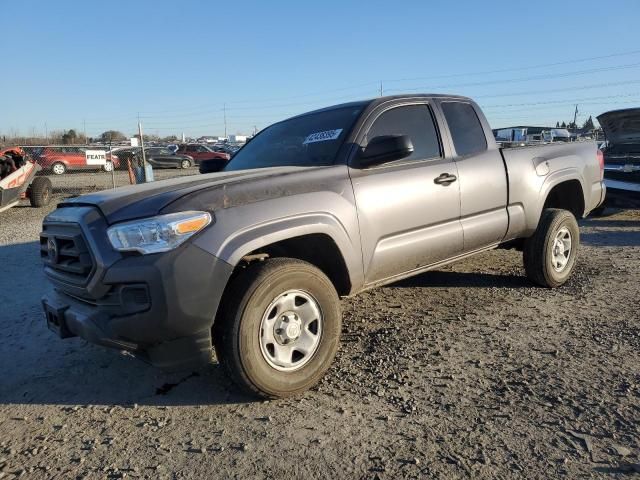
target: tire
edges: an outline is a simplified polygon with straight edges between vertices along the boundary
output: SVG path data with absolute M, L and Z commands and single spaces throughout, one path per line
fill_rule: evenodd
M 524 265 L 527 277 L 533 282 L 544 287 L 553 288 L 561 286 L 570 278 L 576 262 L 577 252 L 579 245 L 579 227 L 573 214 L 567 210 L 555 209 L 545 209 L 542 213 L 538 226 L 533 236 L 525 240 L 523 254 Z
M 191 161 L 186 159 L 184 160 L 182 160 L 180 167 L 182 169 L 186 169 L 191 167 Z
M 61 175 L 65 173 L 66 171 L 66 167 L 64 163 L 60 162 L 55 162 L 52 166 L 51 168 L 52 172 L 56 175 Z
M 113 171 L 114 167 L 113 163 L 111 161 L 107 161 L 104 166 L 103 169 L 105 172 L 109 172 Z
M 338 348 L 341 329 L 340 301 L 334 286 L 324 273 L 310 263 L 288 258 L 277 258 L 251 265 L 231 282 L 214 327 L 213 336 L 217 357 L 233 381 L 246 392 L 264 398 L 282 398 L 298 394 L 307 390 L 318 382 L 332 363 Z M 309 354 L 303 355 L 296 348 L 306 343 L 311 346 L 314 341 L 316 347 L 309 347 Z M 290 352 L 286 361 L 278 365 L 277 352 Z M 299 327 L 293 327 L 294 322 L 299 322 Z M 306 303 L 297 304 L 306 298 Z
M 46 177 L 35 177 L 29 188 L 29 197 L 31 206 L 38 208 L 47 206 L 50 203 L 52 195 L 52 182 Z

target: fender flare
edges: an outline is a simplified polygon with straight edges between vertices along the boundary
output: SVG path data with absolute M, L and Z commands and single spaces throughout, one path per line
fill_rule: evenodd
M 538 196 L 538 200 L 532 210 L 527 216 L 528 229 L 532 232 L 536 229 L 548 196 L 552 189 L 564 182 L 571 181 L 578 181 L 582 192 L 582 196 L 583 204 L 586 205 L 584 180 L 576 167 L 568 168 L 556 171 L 547 176 L 541 186 Z
M 237 231 L 227 236 L 214 253 L 215 256 L 235 267 L 245 255 L 260 248 L 280 241 L 311 234 L 323 234 L 331 238 L 336 245 L 341 255 L 347 270 L 352 286 L 362 285 L 363 280 L 362 259 L 358 249 L 354 243 L 358 243 L 360 239 L 352 239 L 349 235 L 347 230 L 337 217 L 327 212 L 314 212 L 304 214 L 280 218 L 258 224 Z

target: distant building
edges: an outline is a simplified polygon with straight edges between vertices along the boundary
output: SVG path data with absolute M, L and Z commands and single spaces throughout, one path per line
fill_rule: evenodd
M 543 141 L 547 142 L 562 141 L 570 141 L 571 135 L 567 129 L 551 127 L 531 126 L 514 126 L 498 129 L 493 129 L 494 136 L 497 141 L 508 142 L 522 142 Z
M 527 126 L 514 126 L 498 129 L 494 129 L 493 132 L 497 141 L 516 142 L 522 141 L 541 140 L 543 131 L 551 129 L 553 127 Z
M 202 143 L 215 143 L 219 141 L 219 137 L 217 136 L 202 136 L 197 139 L 197 142 Z
M 245 135 L 229 135 L 229 142 L 234 143 L 246 143 L 247 139 L 247 136 Z

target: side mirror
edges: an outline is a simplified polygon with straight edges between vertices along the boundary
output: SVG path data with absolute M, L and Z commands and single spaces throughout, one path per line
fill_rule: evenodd
M 358 159 L 359 165 L 363 168 L 378 165 L 408 157 L 415 151 L 411 139 L 406 135 L 387 135 L 374 137 L 363 150 Z

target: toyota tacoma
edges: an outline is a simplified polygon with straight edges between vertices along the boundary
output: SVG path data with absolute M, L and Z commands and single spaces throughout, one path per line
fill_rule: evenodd
M 272 398 L 297 394 L 316 384 L 329 367 L 338 348 L 341 326 L 340 299 L 499 247 L 521 249 L 527 277 L 542 287 L 559 287 L 567 281 L 575 267 L 579 243 L 578 221 L 604 201 L 603 160 L 593 141 L 498 149 L 490 127 L 478 105 L 466 97 L 443 95 L 401 95 L 343 104 L 300 115 L 267 127 L 237 153 L 222 172 L 173 179 L 90 194 L 65 201 L 44 220 L 40 243 L 45 273 L 54 288 L 42 299 L 47 325 L 62 338 L 79 336 L 91 342 L 128 352 L 164 369 L 191 368 L 211 362 L 214 354 L 237 384 L 257 396 Z

